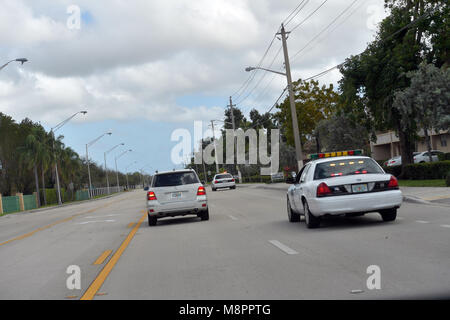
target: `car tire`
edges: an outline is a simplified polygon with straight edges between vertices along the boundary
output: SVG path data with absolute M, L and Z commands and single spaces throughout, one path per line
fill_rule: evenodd
M 288 218 L 289 222 L 293 223 L 295 222 L 299 222 L 300 220 L 300 214 L 295 213 L 292 209 L 290 205 L 290 202 L 288 197 L 287 199 L 287 208 Z
M 234 190 L 235 188 L 236 190 L 236 186 L 234 186 L 230 188 Z
M 393 208 L 395 209 L 390 209 L 381 211 L 380 214 L 382 217 L 383 221 L 387 221 L 386 222 L 390 221 L 394 221 L 396 219 L 397 213 L 397 209 Z
M 209 209 L 207 209 L 207 210 L 201 213 L 201 219 L 202 221 L 206 221 L 209 220 Z
M 156 216 L 152 216 L 148 215 L 148 220 L 149 226 L 156 226 L 157 222 L 157 218 Z
M 310 212 L 309 207 L 309 206 L 306 200 L 304 202 L 303 200 L 303 205 L 304 211 L 305 221 L 307 228 L 311 229 L 314 228 L 318 228 L 320 225 L 320 221 L 321 221 L 320 217 L 316 217 Z
M 216 191 L 217 189 L 216 188 L 212 188 L 212 191 Z

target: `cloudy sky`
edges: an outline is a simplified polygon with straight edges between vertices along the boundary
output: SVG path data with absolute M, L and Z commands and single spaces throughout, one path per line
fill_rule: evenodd
M 286 22 L 286 31 L 294 30 L 289 36 L 288 43 L 293 79 L 306 78 L 337 65 L 350 55 L 360 53 L 374 37 L 376 24 L 385 16 L 382 0 L 164 0 L 97 0 L 93 1 L 17 0 L 2 0 L 0 15 L 0 65 L 12 59 L 25 57 L 30 61 L 23 65 L 12 63 L 0 71 L 0 111 L 19 121 L 26 117 L 41 123 L 48 130 L 77 111 L 88 110 L 87 116 L 79 115 L 57 132 L 65 136 L 64 142 L 81 155 L 85 155 L 85 145 L 103 133 L 112 130 L 113 134 L 102 139 L 90 148 L 90 155 L 95 162 L 103 163 L 103 152 L 122 141 L 126 146 L 110 154 L 108 167 L 114 167 L 113 157 L 127 148 L 134 150 L 119 160 L 119 169 L 123 171 L 129 166 L 130 172 L 146 166 L 147 171 L 171 169 L 177 166 L 171 162 L 171 149 L 178 143 L 171 140 L 171 133 L 179 127 L 193 131 L 194 121 L 203 121 L 205 130 L 210 119 L 221 119 L 230 95 L 246 115 L 253 107 L 264 113 L 271 107 L 286 85 L 285 77 L 261 71 L 252 74 L 244 71 L 245 67 L 258 65 L 268 47 L 272 43 L 261 65 L 267 68 L 283 71 L 283 57 L 280 40 L 274 37 L 282 22 Z M 341 76 L 336 70 L 317 79 L 323 84 L 336 83 Z M 289 16 L 297 6 L 300 10 L 296 16 Z

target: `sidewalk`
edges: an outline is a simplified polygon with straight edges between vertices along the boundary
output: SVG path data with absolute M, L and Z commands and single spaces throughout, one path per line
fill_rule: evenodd
M 450 205 L 450 187 L 400 187 L 401 192 L 402 191 L 405 202 L 409 202 L 427 204 L 439 203 L 440 204 L 446 204 Z M 265 189 L 278 190 L 285 191 L 289 188 L 290 184 L 282 183 L 276 183 L 272 184 L 239 184 L 240 187 L 260 188 Z

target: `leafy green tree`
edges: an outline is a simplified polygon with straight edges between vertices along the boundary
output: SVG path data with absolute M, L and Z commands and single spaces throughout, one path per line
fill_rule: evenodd
M 297 115 L 302 146 L 313 132 L 318 122 L 329 116 L 336 108 L 338 101 L 338 95 L 334 90 L 333 85 L 325 86 L 320 87 L 318 82 L 314 80 L 304 81 L 301 79 L 293 83 Z M 289 98 L 287 97 L 282 104 L 276 106 L 280 110 L 275 114 L 275 118 L 279 121 L 284 135 L 289 145 L 294 145 L 294 141 L 292 125 L 292 121 Z
M 361 55 L 349 57 L 340 68 L 343 77 L 340 82 L 340 88 L 345 112 L 357 114 L 361 118 L 365 118 L 363 123 L 371 125 L 371 131 L 392 129 L 397 131 L 399 136 L 402 159 L 402 164 L 413 163 L 412 153 L 417 135 L 417 126 L 415 122 L 404 119 L 402 114 L 394 104 L 395 93 L 410 86 L 410 80 L 407 76 L 407 72 L 416 70 L 421 61 L 425 60 L 439 67 L 448 63 L 449 10 L 446 1 L 398 0 L 385 0 L 385 6 L 390 12 L 389 16 L 381 22 L 376 38 Z
M 370 150 L 369 145 L 369 134 L 365 127 L 355 122 L 345 114 L 341 113 L 335 113 L 327 119 L 320 121 L 317 126 L 315 132 L 317 138 L 320 146 L 318 152 L 327 151 L 336 151 L 356 149 L 365 149 L 367 153 Z
M 450 69 L 438 68 L 431 64 L 422 63 L 417 71 L 408 72 L 407 76 L 411 81 L 411 85 L 403 90 L 396 92 L 394 98 L 394 105 L 399 111 L 402 116 L 402 123 L 416 122 L 419 128 L 423 129 L 431 162 L 431 143 L 428 131 L 431 129 L 444 130 L 448 130 L 450 126 Z

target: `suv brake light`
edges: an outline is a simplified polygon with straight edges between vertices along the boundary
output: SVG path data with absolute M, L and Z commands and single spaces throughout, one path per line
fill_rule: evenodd
M 157 200 L 155 193 L 153 191 L 149 191 L 148 193 L 147 191 L 147 198 L 149 201 L 156 200 Z
M 388 188 L 397 189 L 398 189 L 399 185 L 398 187 L 398 180 L 393 176 L 391 176 L 388 186 Z
M 198 189 L 197 194 L 197 196 L 204 195 L 206 195 L 206 191 L 204 187 L 202 186 L 201 185 Z
M 317 197 L 322 197 L 331 194 L 331 191 L 326 183 L 321 183 L 317 188 Z

